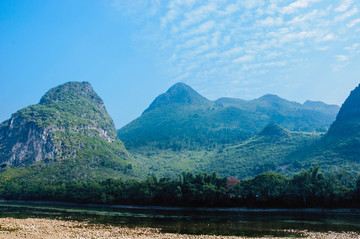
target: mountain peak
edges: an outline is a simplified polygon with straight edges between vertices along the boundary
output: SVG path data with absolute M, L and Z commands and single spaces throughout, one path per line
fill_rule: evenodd
M 355 117 L 359 117 L 360 120 L 360 83 L 350 94 L 341 107 L 336 119 L 337 120 L 342 120 Z
M 174 85 L 167 90 L 166 93 L 164 93 L 158 96 L 151 104 L 148 109 L 145 110 L 144 113 L 151 110 L 155 108 L 159 108 L 168 105 L 175 104 L 192 105 L 196 105 L 198 106 L 203 105 L 207 106 L 212 104 L 212 102 L 201 95 L 185 83 L 179 82 Z
M 174 93 L 180 91 L 194 91 L 190 86 L 182 82 L 179 82 L 170 87 L 166 93 Z
M 170 97 L 166 98 L 171 101 L 176 103 L 180 103 L 197 104 L 207 100 L 206 98 L 202 96 L 188 85 L 184 83 L 180 82 L 178 82 L 168 89 L 168 91 L 164 94 L 166 94 Z
M 258 99 L 267 100 L 274 100 L 283 99 L 278 96 L 273 94 L 266 94 L 262 96 Z
M 56 102 L 65 102 L 74 101 L 86 98 L 88 100 L 99 105 L 103 105 L 103 101 L 101 99 L 96 93 L 89 82 L 83 81 L 85 82 L 68 82 L 53 88 L 48 91 L 40 100 L 40 104 L 45 105 L 50 104 Z
M 273 122 L 271 122 L 258 134 L 261 136 L 280 136 L 282 137 L 287 136 L 285 137 L 289 136 L 289 132 L 285 129 L 277 124 Z

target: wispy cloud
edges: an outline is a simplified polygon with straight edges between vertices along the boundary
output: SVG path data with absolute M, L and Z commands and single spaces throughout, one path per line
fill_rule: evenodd
M 310 6 L 313 3 L 321 1 L 322 0 L 298 0 L 294 2 L 283 8 L 282 12 L 286 14 L 294 13 L 297 10 L 302 8 L 306 8 Z
M 349 23 L 348 22 L 347 27 L 351 28 L 360 23 L 360 18 L 356 18 L 358 19 L 355 19 Z
M 350 46 L 343 48 L 346 50 L 353 52 L 355 50 L 359 49 L 360 44 L 359 43 L 355 43 Z
M 347 55 L 337 55 L 336 57 L 338 61 L 343 62 L 344 61 L 348 61 L 349 60 L 349 56 Z
M 234 63 L 240 63 L 252 61 L 256 58 L 252 55 L 243 55 L 245 56 L 241 56 L 233 60 Z
M 276 0 L 262 1 L 246 0 L 240 1 L 220 0 L 166 0 L 162 1 L 140 0 L 143 4 L 130 4 L 131 11 L 138 11 L 145 15 L 144 5 L 151 9 L 147 17 L 152 21 L 152 30 L 156 40 L 158 59 L 161 65 L 166 66 L 168 77 L 174 80 L 188 80 L 195 85 L 204 82 L 215 87 L 220 79 L 227 82 L 241 82 L 245 80 L 252 82 L 264 80 L 263 75 L 275 70 L 281 70 L 285 74 L 290 69 L 298 66 L 299 62 L 311 64 L 312 54 L 328 54 L 334 64 L 350 64 L 354 55 L 359 54 L 358 46 L 353 42 L 360 42 L 360 37 L 355 33 L 360 23 L 360 3 L 353 0 L 335 0 L 330 2 L 323 0 Z M 349 48 L 354 49 L 350 55 Z M 118 0 L 116 2 L 128 2 Z
M 259 20 L 258 23 L 259 25 L 270 26 L 278 26 L 283 24 L 283 19 L 280 17 L 275 18 L 271 17 L 268 17 L 262 20 Z
M 353 3 L 353 0 L 343 0 L 337 8 L 335 8 L 335 11 L 339 12 L 343 12 L 347 10 Z
M 354 15 L 359 12 L 357 7 L 355 7 L 350 10 L 341 15 L 338 16 L 334 19 L 337 21 L 343 21 L 348 18 Z

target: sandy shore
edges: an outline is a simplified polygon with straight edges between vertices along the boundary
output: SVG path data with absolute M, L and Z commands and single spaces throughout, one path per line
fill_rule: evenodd
M 244 238 L 242 237 L 220 236 L 196 235 L 189 235 L 165 233 L 160 232 L 159 229 L 149 228 L 133 228 L 109 226 L 96 224 L 90 224 L 86 222 L 66 221 L 47 219 L 26 219 L 0 218 L 0 238 L 9 239 L 17 238 L 21 239 L 25 238 L 38 239 L 65 239 L 69 238 L 84 239 L 96 239 L 105 238 L 109 239 L 128 238 L 137 238 L 141 239 L 150 238 L 163 238 L 196 239 L 216 239 L 220 238 L 235 239 Z M 327 232 L 329 233 L 317 233 L 304 231 L 303 233 L 307 238 L 330 239 L 360 238 L 359 234 L 351 232 L 343 233 Z

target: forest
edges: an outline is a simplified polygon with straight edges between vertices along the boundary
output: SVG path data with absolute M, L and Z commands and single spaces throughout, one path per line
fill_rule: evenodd
M 357 178 L 345 171 L 325 175 L 321 173 L 319 165 L 315 165 L 307 170 L 303 170 L 290 178 L 273 172 L 267 172 L 260 174 L 253 178 L 240 180 L 234 177 L 218 177 L 216 173 L 209 174 L 205 173 L 196 174 L 184 172 L 174 179 L 150 177 L 143 181 L 115 179 L 80 181 L 51 180 L 38 182 L 21 178 L 8 180 L 4 178 L 0 178 L 0 198 L 7 200 L 30 200 L 106 204 L 136 205 L 147 206 L 153 205 L 170 206 L 205 207 L 245 207 L 256 208 L 260 207 L 283 208 L 294 208 L 325 207 L 329 208 L 350 207 L 356 208 L 360 207 L 360 177 Z

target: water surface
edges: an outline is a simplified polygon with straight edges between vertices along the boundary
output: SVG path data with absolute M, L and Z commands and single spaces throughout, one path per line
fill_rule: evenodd
M 360 232 L 360 211 L 356 210 L 323 210 L 319 209 L 305 210 L 282 210 L 278 209 L 264 210 L 232 209 L 213 209 L 199 208 L 195 209 L 185 208 L 166 208 L 116 207 L 109 207 L 93 206 L 89 207 L 76 205 L 47 205 L 24 203 L 14 203 L 2 202 L 0 205 L 0 217 L 27 218 L 43 218 L 65 220 L 69 220 L 88 221 L 94 223 L 108 224 L 117 226 L 138 227 L 150 227 L 159 228 L 164 232 L 191 234 L 251 236 L 297 236 L 301 235 L 284 231 L 288 229 L 305 230 L 321 232 L 334 231 L 338 232 L 349 231 Z

